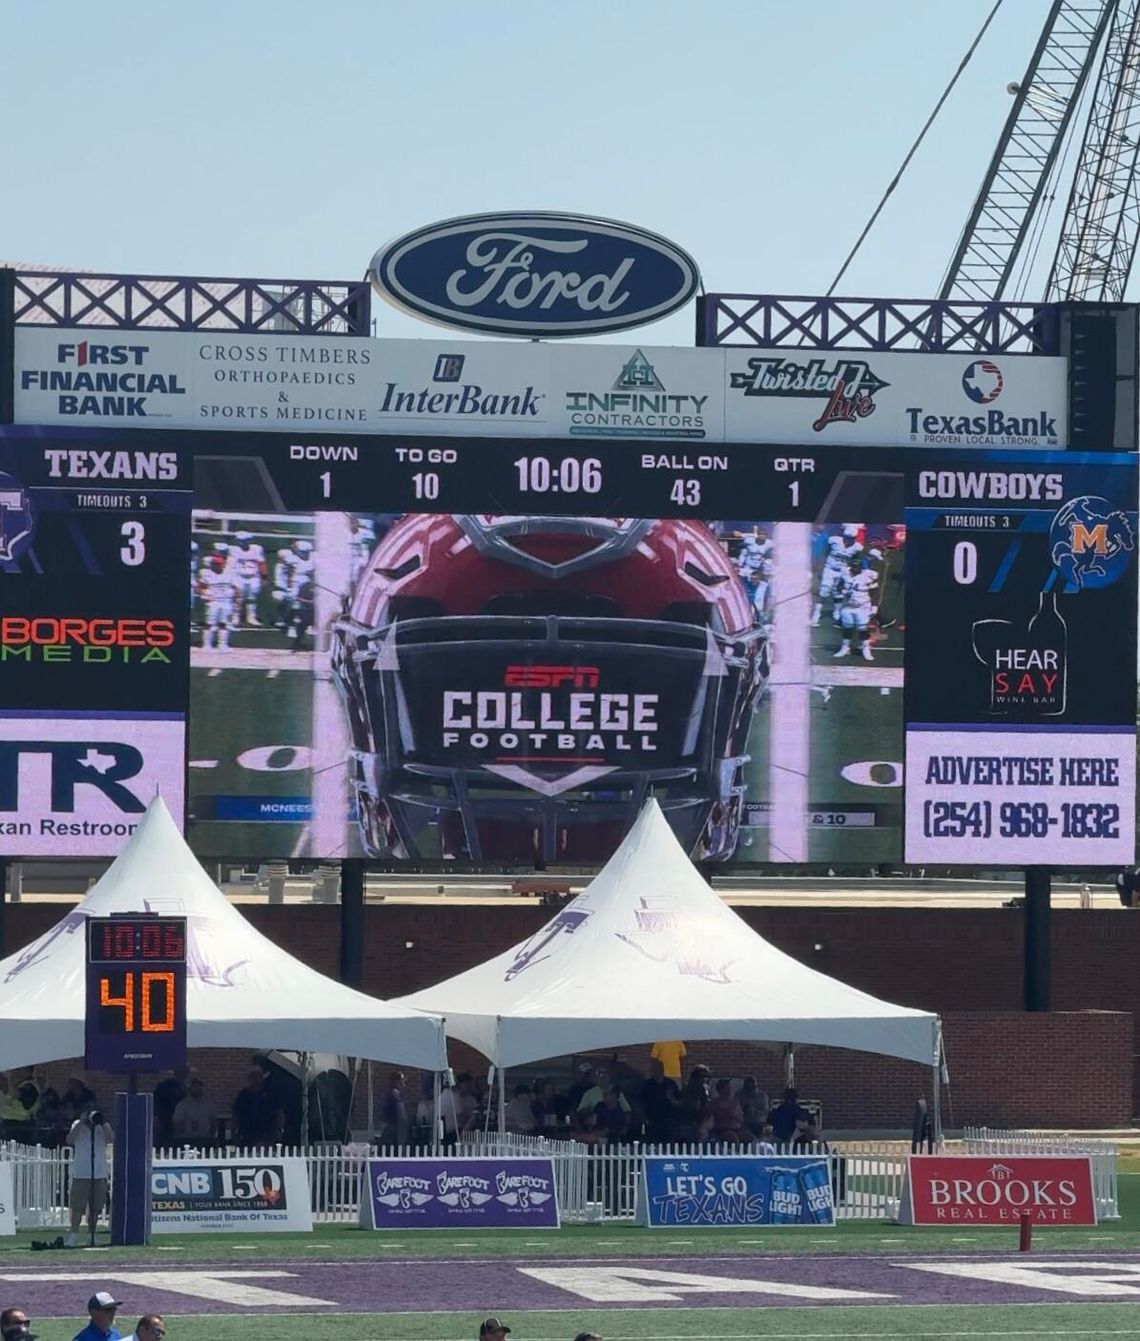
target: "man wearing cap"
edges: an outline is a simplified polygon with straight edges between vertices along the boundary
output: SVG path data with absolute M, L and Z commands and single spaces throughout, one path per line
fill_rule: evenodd
M 480 1341 L 502 1341 L 512 1330 L 498 1318 L 493 1316 L 487 1318 L 481 1323 L 479 1333 Z
M 580 1332 L 575 1336 L 575 1341 L 603 1341 L 602 1335 L 591 1332 Z
M 90 1299 L 87 1306 L 91 1321 L 75 1337 L 72 1341 L 121 1341 L 121 1335 L 114 1326 L 116 1311 L 120 1304 L 110 1292 L 98 1290 Z

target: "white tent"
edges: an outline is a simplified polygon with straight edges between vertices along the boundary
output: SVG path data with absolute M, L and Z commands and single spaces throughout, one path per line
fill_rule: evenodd
M 228 901 L 203 870 L 178 831 L 161 799 L 155 799 L 122 853 L 74 910 L 37 940 L 0 964 L 0 1069 L 84 1055 L 85 925 L 89 916 L 123 912 L 147 912 L 186 916 L 188 923 L 187 1041 L 190 1047 L 235 1047 L 261 1051 L 280 1049 L 341 1054 L 439 1070 L 447 1065 L 441 1020 L 392 1005 L 338 983 L 296 959 L 257 931 Z
M 719 1039 L 826 1045 L 894 1056 L 938 1067 L 941 1023 L 936 1015 L 887 1003 L 805 966 L 768 943 L 720 900 L 688 860 L 654 800 L 649 802 L 616 853 L 589 886 L 528 940 L 478 966 L 394 1003 L 444 1015 L 447 1034 L 475 1047 L 501 1069 L 582 1050 L 671 1039 L 700 1040 Z

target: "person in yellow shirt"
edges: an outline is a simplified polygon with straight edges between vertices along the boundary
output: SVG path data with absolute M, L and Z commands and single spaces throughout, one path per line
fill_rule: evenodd
M 665 1077 L 679 1082 L 682 1077 L 682 1060 L 687 1054 L 686 1044 L 680 1041 L 660 1041 L 653 1044 L 651 1051 L 651 1058 L 662 1061 Z

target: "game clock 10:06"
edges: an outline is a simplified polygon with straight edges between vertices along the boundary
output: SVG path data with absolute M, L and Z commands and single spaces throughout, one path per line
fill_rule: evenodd
M 85 1058 L 88 1069 L 116 1072 L 154 1072 L 183 1066 L 186 1054 L 186 918 L 132 916 L 89 918 L 87 926 L 87 954 Z

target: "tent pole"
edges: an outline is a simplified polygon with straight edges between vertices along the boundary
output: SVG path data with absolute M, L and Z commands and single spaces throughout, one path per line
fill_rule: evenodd
M 501 1066 L 498 1069 L 498 1131 L 501 1136 L 505 1134 L 506 1081 L 506 1068 Z
M 936 1145 L 941 1148 L 942 1140 L 941 1099 L 942 1071 L 945 1059 L 945 1050 L 940 1020 L 937 1029 L 937 1034 L 933 1070 L 933 1134 Z
M 373 1140 L 375 1132 L 374 1117 L 374 1101 L 373 1068 L 372 1060 L 368 1059 L 366 1063 L 367 1109 L 367 1119 L 368 1139 L 370 1144 Z
M 437 1069 L 433 1073 L 432 1124 L 432 1134 L 431 1149 L 433 1153 L 439 1153 L 441 1149 L 442 1134 L 441 1093 L 441 1073 Z

